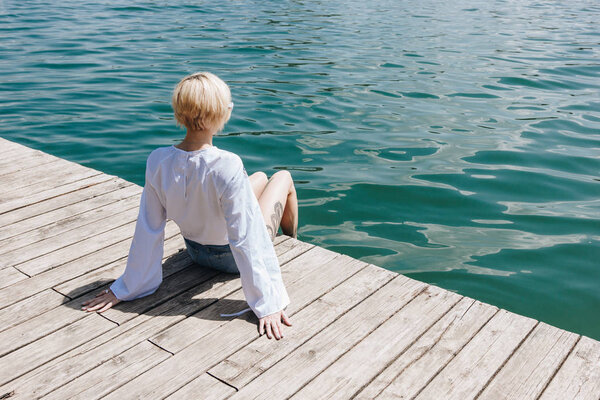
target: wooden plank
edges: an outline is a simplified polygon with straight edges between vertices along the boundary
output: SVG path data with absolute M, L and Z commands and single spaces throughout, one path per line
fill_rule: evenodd
M 377 328 L 291 397 L 291 399 L 349 399 L 357 392 L 398 356 L 402 353 L 456 304 L 461 299 L 459 295 L 430 285 L 426 291 L 417 296 L 403 308 Z
M 12 165 L 16 163 L 23 157 L 27 157 L 34 154 L 34 150 L 26 148 L 30 151 L 25 151 L 17 149 L 18 148 L 14 148 L 9 150 L 3 151 L 2 158 L 3 166 L 8 166 Z
M 329 292 L 295 314 L 293 320 L 293 327 L 287 330 L 284 340 L 274 342 L 266 340 L 256 340 L 225 359 L 212 368 L 207 372 L 234 387 L 239 388 L 245 385 L 300 346 L 307 340 L 328 326 L 336 319 L 394 278 L 397 274 L 375 266 L 369 265 Z
M 216 276 L 218 271 L 211 269 L 194 267 L 193 263 L 187 254 L 182 254 L 183 257 L 178 257 L 173 264 L 175 268 L 179 269 L 186 268 L 174 274 L 168 279 L 164 279 L 157 291 L 150 295 L 134 300 L 121 303 L 102 314 L 104 317 L 118 324 L 122 324 L 138 315 L 147 311 L 173 297 L 195 286 Z
M 100 287 L 115 280 L 123 273 L 125 264 L 122 262 L 114 262 L 79 276 L 53 287 L 54 290 L 71 298 L 77 297 L 90 291 L 96 290 Z M 164 254 L 170 257 L 174 256 L 185 249 L 185 244 L 182 236 L 178 234 L 165 241 L 164 246 Z
M 47 289 L 25 300 L 14 304 L 0 310 L 0 332 L 4 331 L 17 325 L 33 318 L 38 315 L 46 312 L 65 303 L 70 299 L 62 295 L 51 289 Z M 0 350 L 0 354 L 5 351 Z
M 101 173 L 99 172 L 58 158 L 57 160 L 47 165 L 40 165 L 34 168 L 5 175 L 1 177 L 4 189 L 0 196 L 0 200 L 5 201 L 17 197 L 13 193 L 21 193 L 25 191 L 32 192 L 39 191 L 42 189 L 55 186 L 55 182 L 61 182 L 70 176 L 84 172 L 91 173 L 95 175 Z
M 225 297 L 240 288 L 240 279 L 231 279 L 231 275 L 221 274 L 211 280 L 207 281 L 160 305 L 148 313 L 140 315 L 127 322 L 80 346 L 0 388 L 1 393 L 15 391 L 15 398 L 25 399 L 36 398 L 66 383 L 148 338 L 204 308 L 216 303 L 218 299 Z
M 17 350 L 5 356 L 0 359 L 0 386 L 8 382 L 31 370 L 47 361 L 52 359 L 64 353 L 69 349 L 77 346 L 97 336 L 101 335 L 112 328 L 117 325 L 96 314 L 89 314 L 89 316 L 78 321 L 65 328 L 46 336 L 39 340 Z
M 38 246 L 43 249 L 41 255 L 48 253 L 47 248 L 59 248 L 78 241 L 89 236 L 89 232 L 95 232 L 100 233 L 113 227 L 118 226 L 121 218 L 115 218 L 130 210 L 129 215 L 137 215 L 140 196 L 136 194 L 131 197 L 110 203 L 69 218 L 55 221 L 47 220 L 48 224 L 33 230 L 0 240 L 0 254 L 13 254 L 20 251 L 25 247 L 33 259 L 38 253 Z M 54 246 L 49 246 L 49 243 L 54 243 Z M 113 218 L 113 223 L 108 222 Z
M 600 342 L 584 336 L 582 336 L 565 361 L 542 394 L 540 400 L 558 399 L 565 400 L 598 400 L 600 397 Z
M 495 307 L 487 305 L 469 298 L 463 298 L 431 328 L 384 370 L 379 373 L 355 398 L 360 400 L 403 398 L 412 398 L 423 389 L 432 378 L 436 376 L 439 372 L 489 320 L 499 310 Z
M 0 198 L 1 202 L 10 202 L 23 197 L 32 195 L 33 194 L 45 192 L 61 186 L 71 184 L 78 181 L 96 176 L 103 175 L 98 171 L 89 169 L 74 171 L 69 169 L 69 170 L 54 174 L 43 179 L 38 179 L 35 185 L 24 187 L 4 193 Z
M 116 215 L 114 219 L 102 224 L 105 229 L 112 224 L 124 223 L 122 225 L 95 235 L 94 236 L 92 228 L 87 230 L 87 238 L 85 239 L 31 259 L 17 265 L 17 268 L 28 275 L 32 276 L 57 267 L 65 263 L 82 257 L 87 254 L 91 253 L 118 242 L 126 238 L 131 238 L 135 228 L 135 221 L 127 222 L 135 218 L 138 210 L 134 208 L 122 213 Z M 57 244 L 50 242 L 48 248 Z M 36 246 L 36 250 L 39 250 L 41 246 Z M 21 256 L 18 258 L 24 258 L 27 256 Z
M 176 353 L 198 340 L 205 335 L 225 323 L 225 319 L 218 317 L 222 313 L 231 313 L 239 311 L 247 307 L 242 290 L 239 290 L 214 307 L 202 311 L 200 315 L 185 320 L 149 340 L 172 353 Z M 309 270 L 326 265 L 338 257 L 335 253 L 316 248 L 308 251 L 282 269 L 282 274 L 290 300 L 292 296 L 290 289 L 296 281 L 303 278 L 303 271 Z M 301 291 L 295 290 L 295 294 L 302 295 Z M 293 303 L 297 304 L 298 299 L 294 298 Z M 291 314 L 290 310 L 291 304 L 286 311 Z
M 285 358 L 260 375 L 250 383 L 239 390 L 231 399 L 251 399 L 268 397 L 277 398 L 288 398 L 376 328 L 401 309 L 422 292 L 427 289 L 427 285 L 402 276 L 398 276 L 309 340 Z
M 19 271 L 13 267 L 8 268 L 0 269 L 0 289 L 11 285 L 15 283 L 23 280 L 29 277 L 27 275 Z
M 15 398 L 27 399 L 41 396 L 102 364 L 113 357 L 120 354 L 150 336 L 168 327 L 203 308 L 215 303 L 218 299 L 229 294 L 239 288 L 239 280 L 232 280 L 224 279 L 225 274 L 220 274 L 212 280 L 205 282 L 174 298 L 159 306 L 150 313 L 140 315 L 101 336 L 94 339 L 16 380 L 0 388 L 0 392 L 9 391 L 15 391 Z
M 47 288 L 52 287 L 110 264 L 123 258 L 127 257 L 131 241 L 131 236 L 126 236 L 122 240 L 74 260 L 67 262 L 40 274 L 14 284 L 0 290 L 0 308 L 10 305 L 42 291 Z M 170 255 L 167 251 L 171 246 L 172 241 L 177 241 L 179 244 L 179 228 L 170 220 L 165 227 L 165 255 Z M 78 288 L 75 294 L 68 292 L 61 292 L 65 295 L 72 298 L 80 295 L 86 292 L 85 288 Z M 88 291 L 93 290 L 109 281 L 104 282 L 96 282 L 92 284 Z
M 129 185 L 119 190 L 111 191 L 52 211 L 26 219 L 22 220 L 2 228 L 0 232 L 0 246 L 4 246 L 3 242 L 5 239 L 26 233 L 31 233 L 34 235 L 38 232 L 30 232 L 42 227 L 49 230 L 53 230 L 52 224 L 60 225 L 64 229 L 77 220 L 81 226 L 83 222 L 82 218 L 86 218 L 86 214 L 92 211 L 98 212 L 101 207 L 120 201 L 139 194 L 138 186 Z
M 512 399 L 516 400 L 537 399 L 577 342 L 579 335 L 562 330 L 540 322 L 530 335 L 487 386 L 478 399 Z
M 17 172 L 32 169 L 42 165 L 47 165 L 54 162 L 58 160 L 58 158 L 51 157 L 43 153 L 34 153 L 30 155 L 19 159 L 18 162 L 10 161 L 4 162 L 0 162 L 0 180 L 5 175 L 11 174 Z
M 12 224 L 18 221 L 48 212 L 86 199 L 94 196 L 99 193 L 103 193 L 130 185 L 129 182 L 103 174 L 92 177 L 37 193 L 7 202 L 0 203 L 0 226 L 4 226 Z
M 95 293 L 87 293 L 83 296 L 73 299 L 60 307 L 54 308 L 46 312 L 36 314 L 36 310 L 42 310 L 28 299 L 16 304 L 21 307 L 22 311 L 31 314 L 29 319 L 12 328 L 0 332 L 0 343 L 5 343 L 0 350 L 0 355 L 13 351 L 38 339 L 51 332 L 61 329 L 77 320 L 85 317 L 87 313 L 81 310 L 81 303 L 90 298 L 94 297 Z M 119 316 L 113 318 L 117 323 L 121 323 L 135 316 L 135 311 L 143 312 L 147 309 L 149 304 L 155 304 L 175 295 L 200 282 L 214 276 L 201 269 L 191 270 L 183 276 L 177 274 L 186 266 L 190 264 L 189 258 L 178 257 L 174 260 L 166 254 L 163 269 L 164 282 L 154 295 L 130 302 L 124 302 L 116 306 L 115 309 L 120 308 L 131 312 L 114 311 Z M 126 260 L 120 260 L 121 270 L 123 270 Z M 106 319 L 115 314 L 103 314 Z M 23 302 L 31 306 L 28 308 L 22 306 Z M 108 283 L 104 288 L 109 287 Z
M 172 357 L 111 393 L 107 398 L 120 398 L 124 396 L 139 397 L 156 397 L 165 396 L 174 392 L 232 353 L 236 351 L 257 337 L 257 320 L 253 313 L 247 313 L 234 319 L 205 335 L 202 339 L 195 342 Z M 338 268 L 334 265 L 323 265 L 312 273 L 311 279 L 311 284 L 303 287 L 286 282 L 287 289 L 296 306 L 300 308 L 316 299 L 365 266 L 365 264 L 352 260 L 345 268 Z M 307 300 L 306 304 L 301 305 L 295 295 L 308 289 L 313 291 L 314 297 Z M 302 256 L 285 265 L 297 264 L 294 268 L 287 268 L 287 272 L 304 267 L 298 261 Z M 333 270 L 337 271 L 337 275 L 330 281 L 321 278 Z M 206 343 L 212 344 L 207 347 Z
M 218 380 L 207 373 L 204 373 L 190 382 L 180 389 L 166 398 L 165 400 L 197 400 L 200 394 L 203 399 L 218 400 L 222 400 L 227 398 L 236 392 L 234 388 Z
M 73 400 L 78 399 L 85 400 L 100 399 L 118 387 L 171 356 L 170 354 L 147 341 L 143 341 L 137 345 L 105 362 L 96 368 L 78 377 L 67 384 L 44 396 L 46 400 L 57 399 L 62 400 L 67 398 Z M 198 393 L 203 393 L 202 397 L 207 398 L 203 392 Z
M 5 168 L 20 163 L 24 159 L 34 156 L 54 159 L 52 158 L 57 158 L 46 153 L 23 146 L 19 147 L 13 147 L 7 150 L 3 149 L 2 154 L 1 164 L 0 168 Z
M 517 315 L 501 309 L 445 367 L 415 398 L 420 399 L 440 398 L 449 399 L 473 399 L 485 386 L 489 380 L 533 329 L 537 323 L 535 320 Z

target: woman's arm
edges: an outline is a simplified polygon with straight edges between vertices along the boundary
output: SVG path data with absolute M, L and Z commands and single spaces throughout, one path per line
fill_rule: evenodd
M 130 300 L 148 295 L 156 291 L 162 280 L 162 264 L 164 241 L 164 230 L 166 222 L 166 212 L 155 190 L 150 183 L 147 176 L 140 202 L 139 213 L 125 271 L 111 286 L 109 290 L 102 291 L 93 299 L 82 304 L 84 310 L 104 312 L 122 300 Z
M 279 264 L 258 203 L 240 159 L 236 158 L 236 165 L 232 166 L 234 171 L 233 176 L 226 184 L 221 196 L 221 204 L 227 224 L 229 243 L 238 268 L 240 272 L 243 290 L 248 304 L 260 320 L 259 330 L 263 333 L 265 328 L 269 338 L 271 331 L 276 338 L 281 337 L 281 319 L 288 325 L 289 321 L 282 310 L 289 304 L 289 298 L 282 279 Z

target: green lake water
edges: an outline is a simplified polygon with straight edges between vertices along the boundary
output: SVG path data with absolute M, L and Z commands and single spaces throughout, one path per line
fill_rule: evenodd
M 600 4 L 596 1 L 404 1 L 400 0 L 346 1 L 27 1 L 0 0 L 0 136 L 141 184 L 146 157 L 153 148 L 176 143 L 185 133 L 174 125 L 169 98 L 175 83 L 186 74 L 208 69 L 230 84 L 235 104 L 232 119 L 214 144 L 240 154 L 249 172 L 288 169 L 294 175 L 300 199 L 300 239 L 319 245 L 554 325 L 600 339 Z

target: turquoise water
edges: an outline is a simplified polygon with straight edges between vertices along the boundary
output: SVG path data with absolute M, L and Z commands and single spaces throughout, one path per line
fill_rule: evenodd
M 317 244 L 546 322 L 600 339 L 600 34 L 600 7 L 597 1 L 344 1 L 243 1 L 197 2 L 85 1 L 0 1 L 0 135 L 143 185 L 145 156 L 155 147 L 173 144 L 183 136 L 171 116 L 170 93 L 179 78 L 201 69 L 215 72 L 230 84 L 235 104 L 234 115 L 215 145 L 241 154 L 248 171 L 291 169 L 301 198 L 301 239 Z

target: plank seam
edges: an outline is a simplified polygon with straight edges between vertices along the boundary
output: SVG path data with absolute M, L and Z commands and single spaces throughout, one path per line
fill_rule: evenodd
M 489 384 L 497 375 L 502 369 L 506 364 L 519 349 L 539 324 L 539 321 L 538 320 L 519 343 L 513 350 L 511 353 L 502 363 L 482 387 L 475 396 L 473 400 L 478 399 Z
M 559 365 L 543 388 L 540 393 L 536 398 L 536 400 L 540 399 L 541 397 L 549 386 L 562 367 L 563 365 L 572 353 L 574 349 L 581 339 L 583 335 L 578 335 L 578 339 L 574 341 L 574 343 L 569 351 Z
M 164 348 L 159 345 L 151 340 L 152 339 L 146 339 L 146 341 L 147 341 L 156 347 L 168 353 L 172 356 L 176 355 L 175 354 Z
M 454 309 L 461 300 L 465 298 L 464 296 L 460 296 L 459 300 L 444 314 L 439 318 L 430 326 L 417 338 L 406 347 L 405 350 L 398 354 L 393 360 L 389 362 L 381 369 L 378 372 L 370 381 L 365 384 L 357 391 L 353 394 L 352 398 L 356 397 L 359 394 L 384 371 L 396 362 L 396 360 L 402 356 L 408 350 L 436 324 L 445 316 Z M 432 349 L 436 346 L 449 329 L 450 329 L 457 318 L 455 317 L 451 323 L 447 326 L 427 349 L 420 355 L 409 363 L 397 373 L 395 375 L 377 394 L 375 398 L 388 388 L 398 377 L 400 375 L 427 354 Z M 474 298 L 473 301 L 459 319 L 461 319 L 472 306 L 475 302 Z
M 445 364 L 441 366 L 435 374 L 419 389 L 411 399 L 411 400 L 416 398 L 447 366 L 471 341 L 489 322 L 495 315 L 497 315 L 500 310 L 499 308 L 496 308 L 496 311 L 490 316 L 486 322 L 479 327 L 464 345 L 459 348 Z
M 324 371 L 330 367 L 342 357 L 355 347 L 363 340 L 370 335 L 377 329 L 384 324 L 409 304 L 414 301 L 414 299 L 423 293 L 431 285 L 425 284 L 422 289 L 417 292 L 414 296 L 401 307 L 393 313 L 383 321 L 372 329 L 362 338 L 352 346 L 343 352 L 330 363 L 326 366 L 316 375 L 300 386 L 296 391 L 286 398 L 287 400 L 296 394 L 320 375 Z M 369 297 L 391 282 L 393 279 L 387 283 L 361 301 L 357 305 L 361 303 Z M 348 313 L 349 309 L 347 312 L 343 313 L 340 317 Z M 329 325 L 338 320 L 338 318 Z
M 16 267 L 17 266 L 13 266 L 14 269 L 21 273 L 25 275 L 29 278 L 31 278 L 31 275 L 30 275 Z M 4 308 L 6 307 L 0 307 L 0 309 Z M 32 296 L 27 296 L 30 297 Z M 16 281 L 15 283 L 17 283 Z
M 205 372 L 210 376 L 211 376 L 219 381 L 232 388 L 236 390 L 236 392 L 239 391 L 236 387 L 223 380 L 207 371 Z M 186 385 L 182 386 L 183 387 Z

